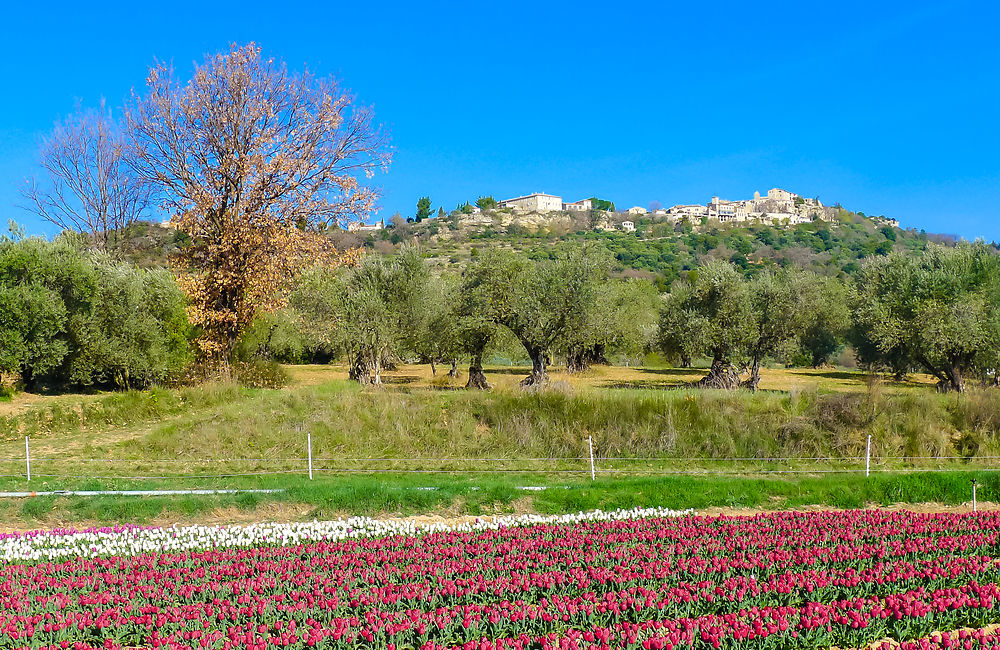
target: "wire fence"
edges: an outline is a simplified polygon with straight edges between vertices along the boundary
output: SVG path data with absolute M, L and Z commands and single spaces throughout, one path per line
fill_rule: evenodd
M 595 455 L 593 438 L 586 439 L 586 455 L 542 457 L 454 456 L 449 457 L 351 456 L 313 456 L 311 434 L 303 439 L 301 457 L 286 453 L 279 457 L 200 457 L 196 456 L 161 458 L 137 457 L 79 457 L 68 455 L 31 456 L 30 440 L 25 438 L 25 456 L 0 458 L 0 478 L 33 480 L 38 479 L 160 480 L 217 479 L 301 475 L 313 479 L 314 475 L 399 474 L 459 474 L 590 475 L 592 479 L 619 476 L 712 476 L 857 474 L 923 472 L 980 472 L 1000 470 L 1000 456 L 873 456 L 870 436 L 864 456 L 850 457 L 818 456 L 720 456 L 716 457 Z

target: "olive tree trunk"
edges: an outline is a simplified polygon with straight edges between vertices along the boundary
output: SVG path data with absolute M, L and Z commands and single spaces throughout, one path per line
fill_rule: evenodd
M 742 383 L 743 387 L 753 392 L 757 390 L 760 380 L 760 359 L 754 358 L 750 366 L 750 375 Z
M 488 382 L 482 367 L 482 353 L 472 355 L 469 368 L 469 375 L 466 387 L 468 389 L 490 390 L 491 386 Z
M 590 366 L 590 364 L 586 354 L 582 349 L 575 349 L 568 352 L 566 359 L 566 364 L 567 372 L 572 373 L 581 372 L 587 370 Z
M 965 382 L 961 357 L 953 357 L 945 360 L 942 366 L 938 367 L 931 363 L 929 359 L 923 354 L 919 354 L 915 357 L 921 365 L 938 379 L 937 389 L 941 392 L 956 392 L 961 393 L 965 392 Z
M 717 353 L 714 357 L 709 373 L 696 384 L 699 386 L 709 388 L 716 388 L 730 390 L 738 388 L 740 384 L 739 378 L 733 369 L 730 361 Z
M 942 392 L 956 392 L 961 393 L 965 392 L 965 380 L 961 369 L 957 364 L 951 363 L 947 363 L 943 370 L 943 374 L 938 383 L 938 390 Z
M 571 373 L 585 371 L 593 364 L 608 365 L 604 344 L 596 344 L 587 348 L 575 348 L 569 351 L 567 355 L 567 371 Z
M 549 381 L 549 377 L 546 370 L 547 360 L 547 355 L 546 350 L 534 345 L 525 344 L 525 348 L 532 362 L 532 368 L 531 373 L 520 382 L 521 387 L 536 387 L 546 385 Z
M 349 378 L 358 381 L 360 385 L 378 386 L 382 385 L 380 373 L 382 369 L 380 357 L 368 358 L 364 355 L 359 355 L 355 356 L 352 362 L 349 373 Z

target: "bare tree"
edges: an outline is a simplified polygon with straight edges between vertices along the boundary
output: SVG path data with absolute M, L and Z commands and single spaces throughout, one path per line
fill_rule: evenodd
M 136 168 L 160 190 L 164 208 L 172 213 L 172 222 L 193 240 L 181 254 L 181 281 L 192 301 L 188 316 L 203 330 L 202 353 L 223 360 L 237 338 L 258 313 L 280 305 L 280 292 L 302 268 L 316 260 L 318 237 L 309 235 L 331 223 L 345 223 L 349 217 L 363 217 L 373 209 L 379 191 L 365 182 L 390 162 L 390 149 L 369 108 L 360 105 L 331 78 L 319 78 L 310 73 L 290 73 L 282 62 L 262 57 L 260 49 L 253 44 L 233 47 L 229 52 L 207 57 L 187 83 L 178 82 L 170 66 L 158 63 L 149 71 L 146 94 L 134 97 L 126 118 L 136 145 Z
M 115 121 L 102 100 L 99 109 L 77 108 L 76 112 L 57 124 L 52 132 L 40 145 L 40 165 L 48 175 L 48 183 L 41 184 L 34 178 L 28 178 L 21 192 L 27 203 L 23 207 L 62 229 L 75 231 L 88 235 L 97 246 L 106 250 L 112 247 L 115 237 L 143 216 L 150 204 L 151 186 L 133 171 L 131 164 L 132 153 L 126 135 Z

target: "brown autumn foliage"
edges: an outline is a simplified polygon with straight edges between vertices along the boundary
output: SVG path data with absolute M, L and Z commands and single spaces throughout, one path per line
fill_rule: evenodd
M 202 331 L 199 346 L 204 358 L 225 362 L 237 339 L 257 314 L 280 306 L 283 292 L 303 268 L 316 264 L 344 264 L 357 259 L 357 252 L 338 253 L 321 234 L 325 228 L 371 212 L 379 193 L 365 182 L 391 162 L 387 139 L 368 108 L 356 105 L 352 96 L 331 78 L 320 78 L 308 72 L 292 74 L 283 63 L 261 57 L 261 49 L 252 43 L 206 59 L 186 84 L 178 82 L 171 67 L 160 63 L 150 70 L 145 95 L 133 97 L 127 122 L 136 144 L 136 168 L 159 189 L 163 207 L 172 214 L 171 223 L 192 238 L 176 260 L 180 283 L 191 299 L 189 318 Z

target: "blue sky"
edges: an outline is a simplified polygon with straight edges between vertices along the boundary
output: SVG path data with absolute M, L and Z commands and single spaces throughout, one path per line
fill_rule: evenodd
M 18 185 L 33 172 L 38 138 L 79 101 L 120 106 L 132 88 L 140 89 L 153 58 L 172 61 L 183 75 L 207 53 L 227 49 L 230 42 L 254 41 L 295 68 L 304 66 L 341 78 L 391 131 L 396 157 L 390 170 L 376 179 L 383 189 L 382 212 L 412 214 L 419 195 L 447 208 L 485 193 L 501 198 L 542 190 L 572 200 L 598 194 L 621 206 L 705 202 L 713 195 L 740 199 L 775 186 L 869 213 L 899 218 L 904 226 L 1000 241 L 1000 48 L 994 34 L 1000 10 L 993 2 L 708 2 L 706 3 L 315 3 L 267 4 L 159 3 L 38 5 L 25 3 L 5 9 L 0 35 L 0 221 L 12 216 L 35 234 L 52 231 L 16 206 Z

